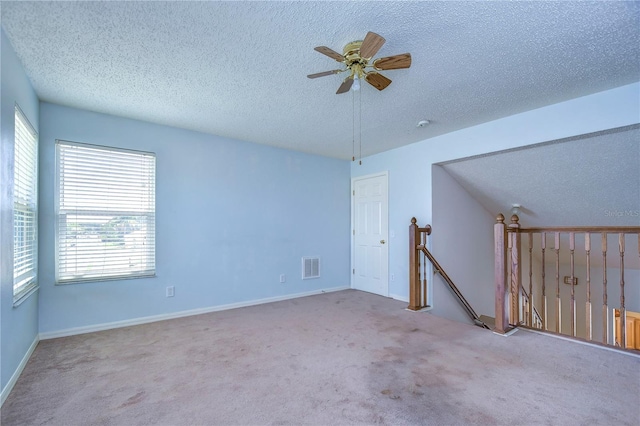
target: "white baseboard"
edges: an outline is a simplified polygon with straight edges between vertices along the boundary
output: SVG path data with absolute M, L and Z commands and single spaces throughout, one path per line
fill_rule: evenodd
M 552 333 L 547 333 L 533 329 L 526 328 L 522 328 L 523 331 L 529 332 L 567 341 L 574 343 L 583 345 L 614 352 L 624 355 L 631 356 L 631 357 L 640 358 L 640 354 L 638 354 L 613 346 L 593 343 L 586 341 L 575 339 L 568 336 L 564 336 Z
M 214 312 L 269 303 L 331 292 L 346 290 L 350 288 L 349 286 L 343 286 L 300 293 L 284 295 L 248 301 L 189 310 L 165 314 L 136 318 L 128 320 L 118 321 L 87 326 L 71 328 L 57 331 L 40 333 L 39 339 L 44 340 L 88 333 L 131 326 L 171 319 Z
M 37 334 L 36 336 L 14 373 L 6 385 L 2 390 L 0 394 L 0 407 L 2 406 L 16 383 L 21 374 L 34 351 L 39 341 L 39 337 Z
M 517 327 L 515 327 L 505 333 L 501 333 L 494 331 L 493 330 L 493 334 L 503 337 L 508 337 L 516 333 L 520 329 Z
M 389 297 L 395 300 L 403 301 L 404 302 L 409 303 L 409 301 L 408 297 L 396 295 L 394 294 L 389 294 Z

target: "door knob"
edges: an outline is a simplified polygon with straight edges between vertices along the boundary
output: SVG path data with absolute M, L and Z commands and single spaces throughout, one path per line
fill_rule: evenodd
M 385 240 L 380 240 L 381 245 L 382 244 L 385 244 Z

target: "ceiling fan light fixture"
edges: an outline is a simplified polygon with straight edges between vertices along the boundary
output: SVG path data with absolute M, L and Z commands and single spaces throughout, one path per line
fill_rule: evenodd
M 353 82 L 352 89 L 353 91 L 357 91 L 360 90 L 360 79 L 359 79 L 357 74 L 356 74 L 353 79 L 354 80 Z

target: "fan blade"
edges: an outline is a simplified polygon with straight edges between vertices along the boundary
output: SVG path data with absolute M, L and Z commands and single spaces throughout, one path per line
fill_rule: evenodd
M 343 70 L 338 69 L 336 70 L 328 71 L 307 75 L 308 78 L 312 79 L 325 76 L 336 74 L 342 72 Z
M 340 94 L 348 92 L 353 84 L 354 81 L 352 76 L 348 77 L 347 77 L 338 89 L 336 93 L 336 94 Z
M 411 67 L 411 57 L 410 53 L 401 54 L 388 57 L 380 58 L 374 61 L 373 65 L 376 69 L 381 70 L 403 69 Z
M 325 46 L 319 46 L 314 48 L 317 52 L 321 53 L 339 62 L 343 62 L 345 58 L 342 55 L 335 51 Z
M 375 72 L 370 72 L 365 76 L 366 81 L 380 91 L 386 88 L 386 87 L 393 81 L 382 75 Z
M 372 32 L 368 32 L 364 39 L 360 48 L 360 56 L 363 58 L 369 59 L 375 55 L 385 42 L 385 39 L 381 36 L 377 34 Z

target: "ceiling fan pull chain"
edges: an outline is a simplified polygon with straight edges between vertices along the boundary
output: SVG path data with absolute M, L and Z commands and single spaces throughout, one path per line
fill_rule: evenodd
M 351 91 L 352 93 L 352 161 L 355 161 L 355 91 Z
M 362 165 L 362 98 L 362 91 L 358 91 L 359 105 L 359 159 L 359 165 Z

